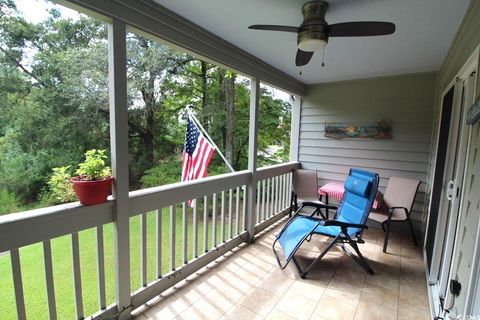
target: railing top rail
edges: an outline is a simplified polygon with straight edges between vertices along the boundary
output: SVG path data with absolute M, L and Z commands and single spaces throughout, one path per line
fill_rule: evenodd
M 239 186 L 248 184 L 251 174 L 247 171 L 242 171 L 238 172 L 230 173 L 187 182 L 177 183 L 130 192 L 130 211 L 132 215 L 147 211 L 165 207 L 193 199 L 198 198 L 218 192 L 227 190 Z
M 287 173 L 300 167 L 300 163 L 298 162 L 289 162 L 289 163 L 274 165 L 266 167 L 260 168 L 257 171 L 257 180 L 262 180 L 273 177 L 278 175 Z
M 92 206 L 82 206 L 78 202 L 65 204 L 6 215 L 0 217 L 0 252 L 51 239 L 60 236 L 102 225 L 113 221 L 113 201 L 110 200 L 104 203 Z

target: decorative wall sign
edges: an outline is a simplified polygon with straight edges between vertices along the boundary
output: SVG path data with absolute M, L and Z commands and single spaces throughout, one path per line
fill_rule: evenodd
M 472 125 L 480 119 L 480 98 L 479 96 L 470 108 L 469 108 L 467 116 L 467 124 Z
M 390 123 L 382 119 L 381 121 L 373 123 L 358 124 L 336 123 L 325 123 L 325 137 L 338 139 L 347 138 L 363 138 L 384 139 L 388 139 L 392 138 L 392 129 Z

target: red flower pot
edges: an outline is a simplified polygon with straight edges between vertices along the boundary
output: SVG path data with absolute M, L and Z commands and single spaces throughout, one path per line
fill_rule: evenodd
M 91 205 L 101 203 L 106 201 L 108 196 L 111 191 L 111 181 L 113 180 L 112 176 L 103 180 L 95 180 L 91 181 L 81 180 L 77 177 L 73 177 L 71 180 L 77 197 L 81 204 L 86 205 Z

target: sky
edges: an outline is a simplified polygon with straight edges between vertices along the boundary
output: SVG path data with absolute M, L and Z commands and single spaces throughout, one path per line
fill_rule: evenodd
M 61 13 L 63 17 L 74 18 L 72 19 L 78 18 L 79 13 L 75 11 L 59 5 L 57 5 L 49 1 L 41 0 L 14 0 L 18 10 L 22 12 L 26 20 L 30 22 L 37 23 L 43 21 L 48 15 L 48 11 L 53 8 L 57 8 Z

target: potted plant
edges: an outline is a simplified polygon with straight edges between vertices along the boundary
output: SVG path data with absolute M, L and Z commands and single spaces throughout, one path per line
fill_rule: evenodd
M 110 167 L 106 165 L 107 156 L 105 154 L 105 150 L 99 150 L 93 149 L 85 152 L 85 161 L 79 164 L 76 172 L 78 176 L 70 178 L 76 194 L 81 204 L 86 205 L 91 205 L 105 202 L 110 193 L 112 180 Z

